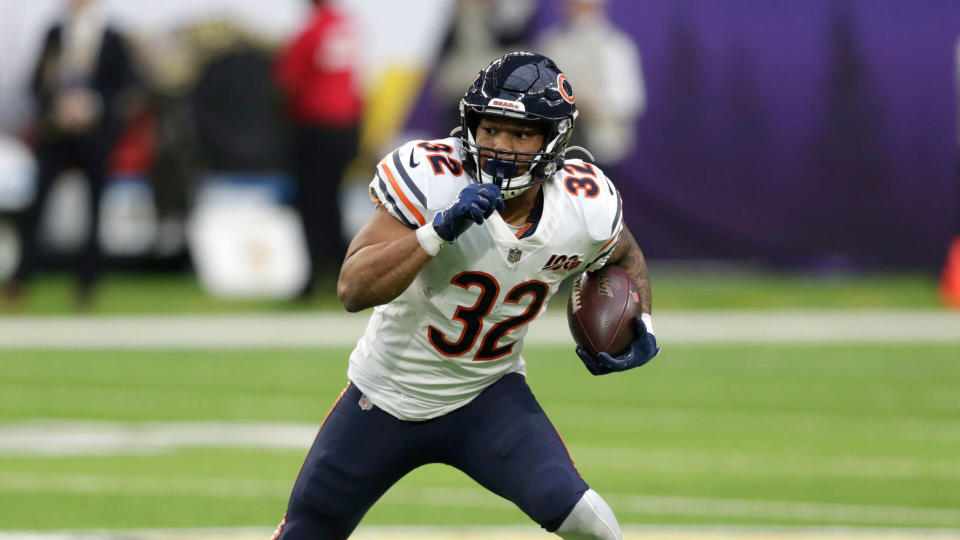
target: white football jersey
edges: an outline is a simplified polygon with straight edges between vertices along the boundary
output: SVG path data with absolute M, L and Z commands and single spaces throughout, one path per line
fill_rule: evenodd
M 542 212 L 538 221 L 515 232 L 496 212 L 481 225 L 472 224 L 453 244 L 444 245 L 404 292 L 388 304 L 376 306 L 364 334 L 350 357 L 349 378 L 380 408 L 403 420 L 423 420 L 443 415 L 466 404 L 506 373 L 526 371 L 520 349 L 530 322 L 542 314 L 549 299 L 567 276 L 602 266 L 613 249 L 622 227 L 621 199 L 616 189 L 597 167 L 579 160 L 567 160 L 565 167 L 542 185 Z M 447 138 L 438 141 L 411 141 L 382 159 L 370 186 L 371 194 L 395 217 L 413 229 L 431 221 L 436 212 L 448 206 L 472 180 L 462 167 L 460 138 Z

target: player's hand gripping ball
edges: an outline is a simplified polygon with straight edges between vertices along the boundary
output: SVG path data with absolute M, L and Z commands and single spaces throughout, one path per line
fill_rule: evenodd
M 486 219 L 490 217 L 495 210 L 504 210 L 504 204 L 499 187 L 493 184 L 472 184 L 462 189 L 456 200 L 447 207 L 436 214 L 433 220 L 433 226 L 439 236 L 446 242 L 452 242 L 473 223 L 480 224 Z
M 648 332 L 640 317 L 641 309 L 639 294 L 634 283 L 621 267 L 610 265 L 597 271 L 583 274 L 575 280 L 568 304 L 568 323 L 572 334 L 578 345 L 576 352 L 591 373 L 597 375 L 626 370 L 644 365 L 659 353 L 654 335 Z

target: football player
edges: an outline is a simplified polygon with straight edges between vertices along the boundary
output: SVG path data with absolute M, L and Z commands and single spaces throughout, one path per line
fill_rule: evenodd
M 621 199 L 613 183 L 592 163 L 564 157 L 577 114 L 573 87 L 553 61 L 537 53 L 513 52 L 493 61 L 479 73 L 461 101 L 460 135 L 434 141 L 411 141 L 383 158 L 369 188 L 378 207 L 352 241 L 338 281 L 338 298 L 351 313 L 374 306 L 367 329 L 349 358 L 348 385 L 323 422 L 293 488 L 285 518 L 274 537 L 283 540 L 346 538 L 375 501 L 407 472 L 430 462 L 455 466 L 492 492 L 510 500 L 545 529 L 565 538 L 618 539 L 623 536 L 610 506 L 583 481 L 560 437 L 526 383 L 522 344 L 527 328 L 567 276 L 613 264 L 626 268 L 640 290 L 643 316 L 636 320 L 636 339 L 623 355 L 593 357 L 578 348 L 577 354 L 593 375 L 630 369 L 645 364 L 658 353 L 650 316 L 650 285 L 644 257 L 622 220 Z

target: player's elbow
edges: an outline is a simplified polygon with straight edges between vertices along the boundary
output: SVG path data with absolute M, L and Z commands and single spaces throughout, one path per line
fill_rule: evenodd
M 340 302 L 347 311 L 353 313 L 358 312 L 368 307 L 361 296 L 362 291 L 357 287 L 353 286 L 347 281 L 340 279 L 337 286 L 337 295 Z
M 384 300 L 378 292 L 379 287 L 364 280 L 358 280 L 344 279 L 342 275 L 337 284 L 337 293 L 338 299 L 343 306 L 348 312 L 355 313 L 374 306 L 386 303 L 389 299 Z

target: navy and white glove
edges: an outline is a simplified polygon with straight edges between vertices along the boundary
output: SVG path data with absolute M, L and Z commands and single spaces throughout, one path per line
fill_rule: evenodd
M 592 375 L 601 375 L 613 372 L 623 371 L 642 366 L 654 358 L 660 351 L 653 333 L 647 331 L 646 326 L 639 315 L 633 319 L 635 334 L 634 339 L 626 350 L 618 356 L 614 357 L 605 352 L 600 352 L 596 358 L 592 356 L 580 347 L 576 347 L 576 353 Z
M 504 210 L 504 205 L 499 186 L 492 184 L 470 184 L 462 190 L 455 201 L 434 216 L 432 225 L 439 237 L 446 242 L 452 242 L 473 223 L 480 224 L 486 219 L 490 217 L 495 210 Z

